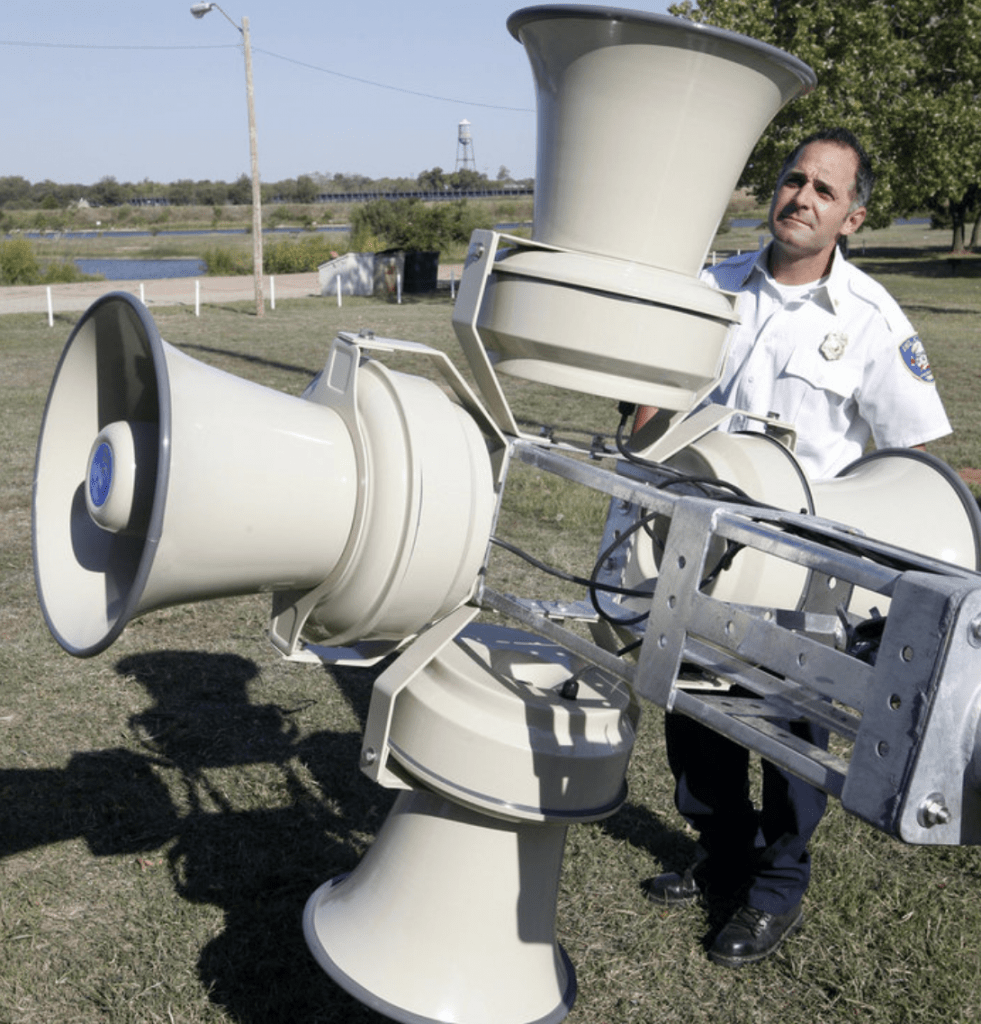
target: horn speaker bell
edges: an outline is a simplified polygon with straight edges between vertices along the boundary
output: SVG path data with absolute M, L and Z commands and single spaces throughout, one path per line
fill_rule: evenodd
M 844 526 L 852 533 L 972 570 L 981 569 L 981 510 L 963 481 L 944 462 L 922 451 L 886 448 L 863 456 L 829 480 L 809 481 L 792 454 L 782 443 L 764 434 L 711 432 L 669 459 L 666 464 L 693 477 L 730 481 L 754 499 L 780 509 L 811 514 Z M 705 589 L 718 600 L 765 608 L 797 609 L 805 593 L 810 573 L 805 567 L 748 547 L 738 552 L 723 571 L 712 572 L 725 554 L 725 543 L 714 540 L 704 567 L 713 580 Z M 636 532 L 626 550 L 616 554 L 616 568 L 609 573 L 627 587 L 643 589 L 658 575 L 661 549 L 669 526 L 665 520 L 655 522 L 652 541 L 644 531 Z M 888 612 L 889 598 L 856 587 L 847 603 L 847 611 L 862 618 Z M 626 532 L 639 511 L 611 502 L 605 536 Z M 621 605 L 633 614 L 643 611 L 645 602 L 631 598 Z
M 721 373 L 728 329 L 736 318 L 732 299 L 697 278 L 743 167 L 765 126 L 784 104 L 815 86 L 814 72 L 796 58 L 756 40 L 682 19 L 620 9 L 548 5 L 516 11 L 507 26 L 527 51 L 536 84 L 538 116 L 534 222 L 531 241 L 513 238 L 488 267 L 479 311 L 459 310 L 454 319 L 464 347 L 471 345 L 472 324 L 496 372 L 594 394 L 676 410 L 693 409 Z
M 521 631 L 474 623 L 449 642 L 432 639 L 432 630 L 415 641 L 424 663 L 406 671 L 397 659 L 374 684 L 362 761 L 387 762 L 411 789 L 401 793 L 368 853 L 350 874 L 330 880 L 311 896 L 304 915 L 305 940 L 319 964 L 348 992 L 396 1021 L 474 1024 L 552 1024 L 567 1015 L 576 993 L 575 970 L 556 938 L 556 907 L 568 824 L 600 820 L 616 812 L 626 798 L 625 772 L 633 746 L 639 713 L 629 688 L 548 641 Z M 570 697 L 562 685 L 575 679 L 577 695 Z M 375 722 L 385 725 L 372 741 Z
M 429 381 L 389 371 L 348 343 L 334 342 L 326 367 L 302 398 L 266 388 L 199 362 L 162 340 L 150 313 L 131 295 L 113 292 L 93 304 L 70 336 L 51 386 L 38 445 L 34 484 L 33 531 L 35 577 L 42 610 L 54 636 L 72 655 L 91 656 L 111 645 L 131 619 L 155 608 L 236 594 L 274 592 L 281 647 L 293 648 L 301 636 L 343 643 L 361 640 L 403 641 L 468 598 L 485 555 L 495 502 L 487 442 L 472 418 Z

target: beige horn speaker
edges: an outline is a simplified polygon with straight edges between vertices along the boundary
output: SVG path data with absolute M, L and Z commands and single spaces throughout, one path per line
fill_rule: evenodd
M 925 452 L 909 449 L 883 449 L 866 455 L 844 469 L 834 479 L 812 483 L 815 515 L 856 528 L 871 538 L 923 555 L 974 570 L 981 570 L 981 512 L 975 499 L 960 477 L 943 461 Z M 851 613 L 867 617 L 874 608 L 884 615 L 888 610 L 888 598 L 856 587 L 849 604 Z
M 464 305 L 477 290 L 461 288 L 462 305 L 453 317 L 460 339 L 474 360 L 475 333 L 495 371 L 575 390 L 677 410 L 692 409 L 721 373 L 727 330 L 737 317 L 731 297 L 699 281 L 698 275 L 741 172 L 763 129 L 785 103 L 814 87 L 815 75 L 805 64 L 782 51 L 743 36 L 680 19 L 620 9 L 549 5 L 517 11 L 507 25 L 528 51 L 537 90 L 538 120 L 533 239 L 510 239 L 492 261 L 485 256 L 486 242 L 472 249 L 471 262 L 486 262 L 487 285 L 479 291 L 480 307 L 472 316 Z
M 272 592 L 283 598 L 276 608 L 287 647 L 309 632 L 320 642 L 383 639 L 400 642 L 468 598 L 485 554 L 495 500 L 486 440 L 469 416 L 428 381 L 391 372 L 350 345 L 335 341 L 324 369 L 303 399 L 269 389 L 203 364 L 163 341 L 148 310 L 129 294 L 112 293 L 94 303 L 79 322 L 65 347 L 49 393 L 38 445 L 34 483 L 33 538 L 36 586 L 47 624 L 58 642 L 73 655 L 92 656 L 110 645 L 133 617 L 164 606 L 244 593 Z M 423 493 L 442 495 L 442 501 L 423 501 Z
M 756 500 L 779 509 L 812 514 L 841 526 L 841 543 L 847 545 L 850 536 L 859 535 L 973 570 L 981 568 L 981 510 L 965 484 L 943 461 L 927 453 L 908 449 L 883 449 L 860 458 L 831 479 L 810 482 L 789 449 L 764 433 L 729 433 L 714 430 L 667 460 L 667 465 L 695 477 L 728 481 Z M 713 581 L 705 587 L 718 600 L 766 608 L 797 609 L 805 594 L 810 574 L 805 567 L 752 548 L 741 549 L 722 571 L 714 572 L 726 553 L 724 542 L 715 539 L 707 554 L 706 571 Z M 639 530 L 625 551 L 618 554 L 617 578 L 627 587 L 644 590 L 657 575 L 669 523 L 655 520 L 651 536 Z M 888 610 L 889 599 L 857 587 L 847 605 L 848 611 L 863 617 Z M 626 533 L 638 511 L 614 501 L 611 505 L 605 537 Z M 645 610 L 647 601 L 630 597 L 620 607 L 636 615 Z
M 810 67 L 783 51 L 741 35 L 678 18 L 606 7 L 546 5 L 517 11 L 508 20 L 508 29 L 525 46 L 535 79 L 538 113 L 533 239 L 546 245 L 658 267 L 691 277 L 697 275 L 741 173 L 760 135 L 782 106 L 817 83 Z
M 398 1021 L 515 1024 L 558 1022 L 570 1011 L 576 992 L 575 971 L 556 937 L 556 911 L 567 826 L 601 819 L 615 813 L 626 797 L 625 777 L 639 714 L 630 688 L 540 637 L 484 623 L 443 632 L 449 618 L 423 635 L 375 681 L 361 762 L 378 781 L 400 779 L 413 790 L 401 794 L 368 853 L 351 874 L 330 880 L 309 898 L 304 917 L 305 938 L 316 960 L 335 981 L 371 1007 Z M 574 697 L 566 687 L 575 680 Z

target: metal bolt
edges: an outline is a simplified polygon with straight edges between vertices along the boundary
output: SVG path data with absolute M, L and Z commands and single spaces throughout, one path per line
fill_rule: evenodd
M 968 629 L 968 640 L 971 645 L 977 647 L 981 646 L 981 616 L 978 616 L 970 622 Z
M 939 825 L 947 824 L 951 818 L 951 813 L 946 804 L 943 794 L 935 793 L 928 796 L 921 804 L 917 813 L 917 819 L 922 827 L 929 828 Z
M 362 753 L 362 763 L 365 765 L 371 765 L 375 763 L 377 759 L 377 753 L 373 748 L 367 747 Z

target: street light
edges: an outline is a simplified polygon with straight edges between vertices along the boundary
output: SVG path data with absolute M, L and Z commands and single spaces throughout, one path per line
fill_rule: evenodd
M 260 317 L 264 315 L 262 234 L 261 193 L 258 163 L 256 123 L 255 118 L 249 21 L 248 17 L 243 17 L 241 26 L 237 25 L 216 2 L 202 2 L 191 5 L 190 11 L 195 18 L 201 18 L 212 10 L 217 9 L 243 36 L 246 76 L 251 165 L 253 222 L 253 265 L 256 306 L 256 315 Z

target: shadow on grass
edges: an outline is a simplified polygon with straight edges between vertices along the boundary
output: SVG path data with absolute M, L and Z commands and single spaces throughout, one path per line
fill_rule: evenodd
M 219 907 L 225 916 L 225 929 L 200 951 L 199 974 L 211 1000 L 243 1024 L 278 1021 L 371 1024 L 385 1020 L 338 988 L 318 967 L 306 948 L 300 922 L 306 900 L 322 882 L 356 867 L 366 843 L 385 819 L 392 797 L 357 770 L 362 731 L 326 732 L 302 736 L 293 716 L 303 709 L 251 704 L 246 687 L 259 671 L 253 662 L 235 655 L 167 651 L 127 657 L 115 669 L 143 684 L 154 703 L 130 721 L 141 751 L 123 748 L 75 754 L 64 769 L 0 771 L 0 857 L 73 838 L 83 838 L 96 857 L 148 853 L 165 848 L 175 892 L 186 901 Z M 242 810 L 246 797 L 230 798 L 215 777 L 217 769 L 250 765 L 275 766 L 274 783 L 254 798 L 260 809 Z M 333 675 L 359 720 L 364 721 L 373 673 L 352 671 Z M 176 779 L 183 799 L 176 802 L 163 779 Z
M 921 248 L 885 248 L 867 247 L 864 252 L 854 252 L 851 257 L 860 268 L 873 276 L 884 275 L 908 275 L 928 278 L 973 277 L 981 275 L 981 257 L 970 254 L 954 255 L 944 248 L 925 249 Z
M 613 816 L 599 824 L 607 835 L 614 839 L 627 842 L 646 852 L 661 865 L 659 872 L 672 872 L 680 874 L 695 864 L 703 853 L 690 834 L 665 824 L 658 815 L 643 806 L 628 802 Z M 721 930 L 728 922 L 740 904 L 739 892 L 730 895 L 712 894 L 700 902 L 705 915 L 706 930 L 701 937 L 701 944 L 706 951 Z M 652 878 L 638 879 L 638 888 L 647 899 Z M 673 909 L 665 907 L 667 913 Z
M 281 362 L 243 352 L 190 343 L 182 343 L 176 346 L 183 351 L 197 351 L 203 353 L 227 358 L 249 364 L 301 375 L 308 381 L 314 377 L 322 368 L 315 370 L 293 364 Z
M 667 824 L 646 806 L 627 801 L 616 814 L 600 823 L 599 827 L 612 838 L 629 843 L 633 846 L 646 852 L 659 863 L 665 872 L 682 872 L 695 861 L 698 849 L 694 840 L 687 834 Z
M 218 908 L 223 920 L 221 931 L 198 950 L 197 973 L 210 1001 L 238 1024 L 341 1024 L 380 1024 L 387 1020 L 343 991 L 318 966 L 305 945 L 301 923 L 305 902 L 324 881 L 353 870 L 387 815 L 394 796 L 367 779 L 357 768 L 372 683 L 385 664 L 370 670 L 332 669 L 331 676 L 358 722 L 358 728 L 304 734 L 297 718 L 311 703 L 293 707 L 250 701 L 249 687 L 259 671 L 255 663 L 238 655 L 183 651 L 160 651 L 126 657 L 115 665 L 116 673 L 142 685 L 151 701 L 129 721 L 134 742 L 124 747 L 75 755 L 64 769 L 0 771 L 0 856 L 81 837 L 96 857 L 158 854 L 167 865 L 175 894 L 188 904 Z M 601 827 L 649 852 L 668 869 L 682 869 L 692 859 L 694 843 L 642 806 L 630 803 Z M 182 925 L 179 905 L 172 924 L 164 920 L 153 927 L 157 936 Z M 365 920 L 366 935 L 383 923 Z

